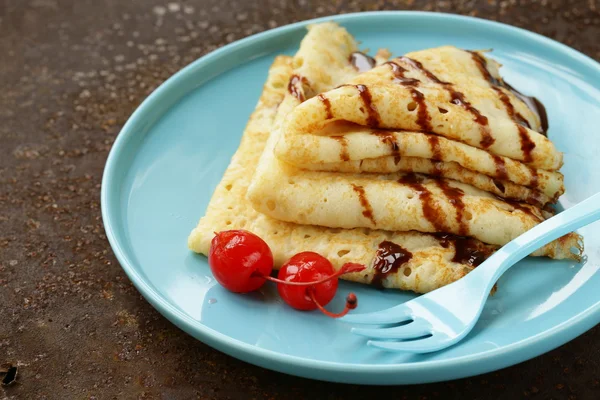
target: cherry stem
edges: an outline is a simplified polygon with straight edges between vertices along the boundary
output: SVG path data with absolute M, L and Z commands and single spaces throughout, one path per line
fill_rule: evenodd
M 357 306 L 357 296 L 353 293 L 349 293 L 346 298 L 346 304 L 344 309 L 340 313 L 334 314 L 327 310 L 319 303 L 315 297 L 315 290 L 312 288 L 308 288 L 307 291 L 309 294 L 311 299 L 322 313 L 329 317 L 334 318 L 339 318 L 345 316 L 351 309 L 355 309 Z
M 359 272 L 364 270 L 365 266 L 360 264 L 354 263 L 347 263 L 342 266 L 342 268 L 333 274 L 316 281 L 308 282 L 299 282 L 287 281 L 276 278 L 269 275 L 263 275 L 256 272 L 252 275 L 263 277 L 263 278 L 277 283 L 295 286 L 310 286 L 319 284 L 324 283 L 330 280 L 338 277 L 346 273 Z

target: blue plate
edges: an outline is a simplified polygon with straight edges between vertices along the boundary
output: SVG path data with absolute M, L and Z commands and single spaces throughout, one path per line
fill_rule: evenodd
M 258 98 L 269 67 L 276 54 L 296 52 L 307 23 L 334 19 L 347 28 L 367 49 L 386 47 L 396 54 L 448 44 L 471 49 L 494 49 L 493 56 L 504 65 L 502 73 L 513 86 L 544 101 L 550 117 L 550 137 L 565 154 L 566 193 L 559 202 L 565 208 L 600 190 L 600 140 L 596 134 L 600 112 L 600 66 L 577 51 L 536 34 L 494 22 L 445 14 L 410 12 L 385 12 L 344 15 L 294 24 L 259 34 L 229 45 L 194 62 L 167 81 L 142 104 L 120 132 L 108 159 L 102 184 L 102 211 L 108 238 L 121 265 L 140 292 L 162 314 L 187 333 L 224 352 L 245 361 L 282 372 L 321 380 L 369 384 L 405 384 L 447 380 L 488 372 L 529 359 L 569 341 L 600 322 L 600 225 L 592 225 L 580 232 L 585 235 L 587 260 L 584 264 L 527 258 L 502 277 L 498 291 L 488 302 L 482 316 L 472 333 L 460 344 L 445 351 L 427 355 L 390 354 L 367 347 L 363 339 L 350 334 L 348 325 L 317 313 L 295 312 L 283 304 L 270 284 L 260 293 L 241 295 L 230 294 L 215 283 L 204 256 L 193 254 L 186 248 L 186 238 L 196 224 L 237 147 L 248 118 Z M 413 294 L 380 290 L 343 282 L 331 309 L 343 307 L 343 293 L 353 289 L 360 299 L 360 312 L 383 309 L 412 298 Z

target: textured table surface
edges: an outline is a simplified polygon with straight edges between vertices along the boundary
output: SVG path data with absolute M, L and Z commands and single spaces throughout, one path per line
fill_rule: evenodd
M 108 151 L 119 130 L 135 107 L 159 84 L 189 62 L 229 42 L 283 24 L 336 13 L 385 9 L 413 9 L 452 12 L 503 21 L 549 36 L 600 60 L 600 3 L 596 1 L 431 1 L 427 0 L 389 1 L 260 1 L 230 0 L 170 2 L 166 0 L 0 0 L 0 372 L 10 364 L 17 367 L 18 377 L 12 385 L 0 386 L 0 399 L 65 399 L 110 398 L 143 399 L 341 398 L 497 399 L 530 398 L 600 399 L 600 327 L 541 357 L 494 373 L 446 383 L 404 387 L 363 387 L 323 383 L 283 375 L 246 364 L 216 351 L 190 337 L 170 324 L 143 300 L 125 276 L 112 253 L 103 230 L 99 205 L 101 176 Z

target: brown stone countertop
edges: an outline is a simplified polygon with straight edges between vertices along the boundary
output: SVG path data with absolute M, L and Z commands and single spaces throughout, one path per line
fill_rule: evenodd
M 402 387 L 371 387 L 323 383 L 289 376 L 256 367 L 217 352 L 174 327 L 140 297 L 119 266 L 104 235 L 99 204 L 101 177 L 107 154 L 121 126 L 140 102 L 160 83 L 193 60 L 225 44 L 266 29 L 319 16 L 358 11 L 390 9 L 431 10 L 477 16 L 509 23 L 549 36 L 600 60 L 600 3 L 596 0 L 567 1 L 531 0 L 442 1 L 428 0 L 383 1 L 325 0 L 194 0 L 0 0 L 0 374 L 11 364 L 18 368 L 15 383 L 0 387 L 0 399 L 264 399 L 348 399 L 371 398 L 394 399 L 600 399 L 600 326 L 542 357 L 497 372 L 452 382 Z

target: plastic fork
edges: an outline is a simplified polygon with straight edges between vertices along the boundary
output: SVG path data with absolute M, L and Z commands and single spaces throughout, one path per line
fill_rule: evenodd
M 425 353 L 437 351 L 455 344 L 461 340 L 471 331 L 479 317 L 492 288 L 502 274 L 519 261 L 539 248 L 568 233 L 600 219 L 600 192 L 580 203 L 539 224 L 502 247 L 484 262 L 460 280 L 400 305 L 377 312 L 346 315 L 342 320 L 347 323 L 380 325 L 391 324 L 404 324 L 396 327 L 351 328 L 353 333 L 369 338 L 367 345 L 385 350 L 415 353 Z

